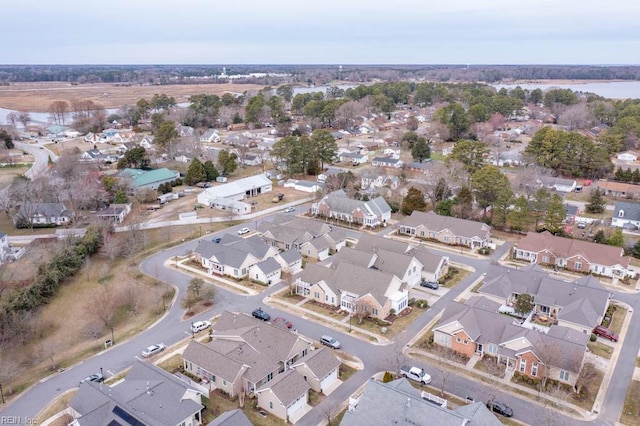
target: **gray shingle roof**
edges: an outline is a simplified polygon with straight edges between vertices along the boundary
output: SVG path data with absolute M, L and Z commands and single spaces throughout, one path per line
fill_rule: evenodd
M 290 370 L 277 376 L 271 381 L 262 386 L 257 392 L 259 393 L 271 389 L 285 407 L 288 407 L 291 403 L 295 402 L 298 398 L 307 393 L 310 388 L 309 384 L 304 380 L 305 379 L 293 370 Z
M 239 409 L 228 411 L 223 413 L 211 422 L 206 425 L 208 426 L 253 426 L 252 424 L 244 413 L 244 412 Z
M 455 235 L 470 238 L 477 237 L 484 238 L 490 229 L 488 225 L 478 222 L 446 216 L 441 216 L 432 211 L 426 212 L 413 211 L 411 215 L 403 219 L 399 225 L 414 228 L 420 225 L 424 225 L 429 230 L 435 232 L 440 232 L 444 230 L 449 230 Z
M 201 410 L 203 406 L 190 399 L 183 398 L 185 393 L 190 387 L 172 375 L 153 365 L 138 361 L 134 363 L 125 380 L 116 385 L 112 386 L 90 382 L 81 384 L 79 391 L 68 404 L 82 415 L 80 424 L 89 426 L 110 424 L 109 419 L 122 422 L 123 418 L 117 414 L 119 409 L 145 424 L 173 426 Z
M 209 240 L 200 240 L 194 251 L 203 257 L 209 259 L 214 257 L 222 264 L 237 268 L 240 267 L 247 257 L 251 255 L 259 259 L 264 258 L 270 248 L 261 238 L 255 235 L 246 239 L 228 234 L 224 234 L 220 243 L 214 243 Z
M 299 260 L 301 260 L 302 257 L 299 252 L 294 249 L 290 249 L 279 253 L 279 256 L 289 265 Z
M 319 380 L 323 379 L 340 366 L 340 362 L 328 347 L 324 347 L 320 349 L 312 351 L 306 356 L 298 360 L 294 365 L 306 364 L 310 370 L 314 373 Z
M 381 249 L 397 253 L 407 253 L 412 249 L 411 245 L 405 242 L 395 240 L 378 236 L 362 233 L 355 247 L 358 250 L 369 252 L 375 252 Z
M 613 216 L 615 218 L 619 218 L 627 220 L 640 221 L 640 203 L 626 202 L 622 201 L 618 201 L 615 205 Z M 620 213 L 621 209 L 623 211 L 623 215 L 624 216 L 620 217 Z
M 421 398 L 420 393 L 408 383 L 406 379 L 402 378 L 388 383 L 371 380 L 366 383 L 364 391 L 355 409 L 351 411 L 347 409 L 340 426 L 384 426 L 392 424 L 415 425 L 462 426 L 466 425 L 466 418 L 459 413 L 442 408 Z
M 366 213 L 370 214 L 379 215 L 391 212 L 391 208 L 386 202 L 383 197 L 378 197 L 369 201 L 365 201 L 350 199 L 343 190 L 338 190 L 327 195 L 322 199 L 330 206 L 331 210 L 345 214 L 350 214 L 359 209 Z
M 432 253 L 427 249 L 423 247 L 418 247 L 408 252 L 417 259 L 423 266 L 423 270 L 430 272 L 434 272 L 441 262 L 444 256 Z
M 25 218 L 33 218 L 34 216 L 55 217 L 70 217 L 71 213 L 65 206 L 63 203 L 36 203 L 24 202 L 19 209 L 18 215 Z
M 273 258 L 269 258 L 255 265 L 264 273 L 267 274 L 277 271 L 281 268 L 279 263 Z
M 481 402 L 475 402 L 475 403 L 464 405 L 456 408 L 451 411 L 461 415 L 470 420 L 470 426 L 501 426 L 502 424 L 494 414 Z
M 243 367 L 242 363 L 238 362 L 223 354 L 211 349 L 211 348 L 197 341 L 191 341 L 183 353 L 183 358 L 194 363 L 209 372 L 229 382 L 233 382 Z

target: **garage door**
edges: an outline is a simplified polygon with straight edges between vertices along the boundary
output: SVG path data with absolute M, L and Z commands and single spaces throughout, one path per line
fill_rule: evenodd
M 323 392 L 335 382 L 338 378 L 338 370 L 337 368 L 321 382 L 321 391 L 324 391 Z

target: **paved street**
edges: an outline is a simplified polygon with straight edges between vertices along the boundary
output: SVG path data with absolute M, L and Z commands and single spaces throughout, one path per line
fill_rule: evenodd
M 329 328 L 322 323 L 292 316 L 290 312 L 281 311 L 263 303 L 265 297 L 282 288 L 283 284 L 278 284 L 257 296 L 242 296 L 221 288 L 217 290 L 214 308 L 187 321 L 181 321 L 182 311 L 179 301 L 186 289 L 191 276 L 164 266 L 166 259 L 185 254 L 196 246 L 196 241 L 191 241 L 158 253 L 146 259 L 140 267 L 144 272 L 176 287 L 178 291 L 176 299 L 164 317 L 148 330 L 126 342 L 119 342 L 116 333 L 116 346 L 34 386 L 18 399 L 1 411 L 2 415 L 34 417 L 46 404 L 66 390 L 77 385 L 80 378 L 103 369 L 107 376 L 127 368 L 144 347 L 159 342 L 171 345 L 189 336 L 189 324 L 191 320 L 207 319 L 224 310 L 250 312 L 260 305 L 273 316 L 284 316 L 291 320 L 299 333 L 316 339 L 323 334 L 331 334 L 340 340 L 345 351 L 360 358 L 364 364 L 364 369 L 355 374 L 320 404 L 334 410 L 375 373 L 384 370 L 393 370 L 400 349 L 423 329 L 444 307 L 448 301 L 454 299 L 487 270 L 491 260 L 497 260 L 510 248 L 509 244 L 502 245 L 489 259 L 473 259 L 448 250 L 441 252 L 453 261 L 470 265 L 475 270 L 411 324 L 407 330 L 401 333 L 392 345 L 374 345 L 337 330 Z M 491 394 L 513 407 L 517 419 L 530 424 L 541 424 L 568 425 L 586 424 L 603 425 L 613 425 L 618 418 L 622 408 L 640 344 L 640 326 L 631 326 L 627 334 L 603 407 L 597 420 L 590 422 L 581 421 L 549 410 L 528 400 L 492 385 L 488 385 L 457 374 L 447 374 L 445 390 L 463 397 L 469 395 L 478 400 L 486 400 Z M 433 386 L 439 386 L 442 378 L 436 366 L 429 363 L 410 360 L 411 364 L 422 366 L 433 376 Z M 640 307 L 640 300 L 636 294 L 615 293 L 615 298 L 629 304 L 634 310 Z M 322 411 L 315 408 L 302 419 L 301 424 L 319 424 L 324 418 Z M 355 230 L 349 230 L 349 237 L 357 237 L 359 233 Z M 239 225 L 224 232 L 235 232 L 243 225 Z M 391 231 L 388 227 L 383 233 Z M 213 238 L 213 234 L 204 238 Z

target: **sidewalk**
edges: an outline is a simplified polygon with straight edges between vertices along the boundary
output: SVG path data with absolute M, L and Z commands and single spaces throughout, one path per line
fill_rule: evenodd
M 283 307 L 293 313 L 302 313 L 304 318 L 319 322 L 326 326 L 332 326 L 346 332 L 353 331 L 352 335 L 363 340 L 362 335 L 369 337 L 368 343 L 383 345 L 388 345 L 393 344 L 391 340 L 370 331 L 360 328 L 353 324 L 348 324 L 349 316 L 339 320 L 331 318 L 303 307 L 301 302 L 289 303 L 275 295 L 288 291 L 288 287 L 283 289 L 266 296 L 263 301 L 266 304 L 273 307 L 273 303 L 279 305 L 278 308 L 282 309 Z M 371 342 L 372 338 L 376 342 Z
M 242 295 L 256 295 L 261 293 L 249 288 L 217 275 L 212 275 L 191 266 L 185 265 L 185 262 L 191 259 L 188 257 L 183 257 L 178 260 L 174 256 L 166 260 L 164 264 L 168 267 L 171 266 L 178 270 L 187 271 L 191 273 L 200 275 L 216 286 L 216 282 L 222 283 L 225 286 L 231 287 L 230 290 Z

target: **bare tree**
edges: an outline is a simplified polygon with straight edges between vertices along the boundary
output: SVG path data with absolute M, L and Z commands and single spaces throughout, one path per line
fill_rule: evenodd
M 584 101 L 579 103 L 568 107 L 558 116 L 558 124 L 567 126 L 569 130 L 584 129 L 590 128 L 595 119 L 593 112 Z
M 105 328 L 109 328 L 113 325 L 113 321 L 118 303 L 117 296 L 114 291 L 110 290 L 105 287 L 102 287 L 93 292 L 84 308 L 87 315 L 99 321 Z
M 198 297 L 192 292 L 188 291 L 185 295 L 182 301 L 181 306 L 186 309 L 188 314 L 192 313 L 192 308 L 196 305 L 198 301 Z
M 29 123 L 32 121 L 30 114 L 28 112 L 20 111 L 18 114 L 18 120 L 23 126 L 25 130 L 25 132 L 28 128 Z
M 10 113 L 6 115 L 6 122 L 10 125 L 13 135 L 17 135 L 17 127 L 16 125 L 19 119 L 18 114 L 14 112 L 10 112 Z
M 13 394 L 12 380 L 20 374 L 21 370 L 18 363 L 16 358 L 11 356 L 6 356 L 6 349 L 1 350 L 4 356 L 0 357 L 0 382 L 3 384 L 4 388 L 9 395 Z
M 590 362 L 588 362 L 583 365 L 575 385 L 575 389 L 577 393 L 581 393 L 582 389 L 591 382 L 598 378 L 600 373 L 594 364 Z
M 434 345 L 434 352 L 437 357 L 437 366 L 439 371 L 441 375 L 441 381 L 440 392 L 443 397 L 447 379 L 450 375 L 454 373 L 450 366 L 453 361 L 452 350 L 446 347 L 439 345 Z
M 358 324 L 362 324 L 364 319 L 371 314 L 373 306 L 371 301 L 367 296 L 361 297 L 356 301 L 355 310 L 354 314 L 358 320 Z
M 65 125 L 66 119 L 69 114 L 69 104 L 65 101 L 54 101 L 49 107 L 49 116 L 52 122 L 59 125 Z

